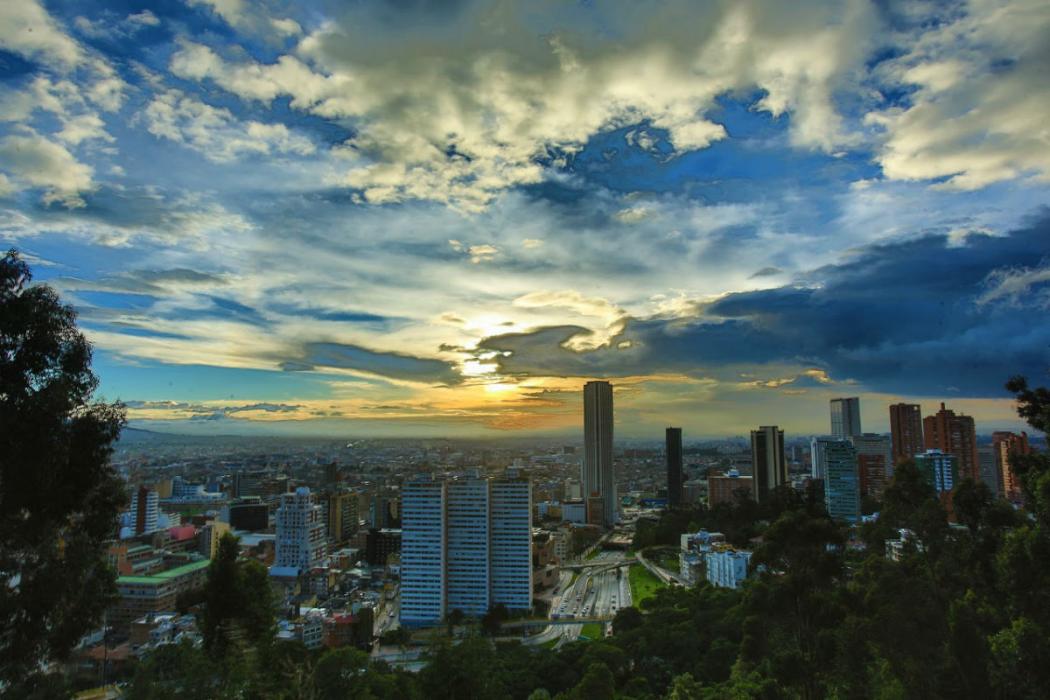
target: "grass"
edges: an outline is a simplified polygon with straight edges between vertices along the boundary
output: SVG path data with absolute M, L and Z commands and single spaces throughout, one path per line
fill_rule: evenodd
M 657 578 L 642 565 L 634 565 L 629 568 L 629 582 L 631 590 L 632 604 L 637 608 L 643 600 L 655 595 L 658 590 L 665 587 L 665 584 Z
M 582 626 L 581 635 L 593 640 L 601 639 L 603 636 L 603 626 L 599 623 L 588 623 Z
M 539 647 L 547 649 L 553 649 L 557 645 L 561 638 L 555 638 L 544 642 L 538 645 Z
M 601 550 L 600 548 L 596 548 L 589 552 L 586 557 L 586 560 L 591 560 L 595 558 L 600 554 Z

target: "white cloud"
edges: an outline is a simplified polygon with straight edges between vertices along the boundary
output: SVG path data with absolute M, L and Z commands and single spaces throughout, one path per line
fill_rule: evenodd
M 32 187 L 39 187 L 45 189 L 44 202 L 58 202 L 67 207 L 84 206 L 81 194 L 94 188 L 93 169 L 88 165 L 78 162 L 74 156 L 62 146 L 34 133 L 24 135 L 11 135 L 0 141 L 0 164 L 14 179 Z
M 348 171 L 339 184 L 362 190 L 365 201 L 380 203 L 428 199 L 479 212 L 504 188 L 540 182 L 546 175 L 544 161 L 561 162 L 560 153 L 577 151 L 595 132 L 648 120 L 653 128 L 666 129 L 668 143 L 679 152 L 701 148 L 726 136 L 723 127 L 705 116 L 721 93 L 757 86 L 767 91 L 757 107 L 778 114 L 792 112 L 792 141 L 802 146 L 829 149 L 855 142 L 834 109 L 833 93 L 861 67 L 875 20 L 869 4 L 856 0 L 843 7 L 792 9 L 775 2 L 720 7 L 673 1 L 656 8 L 627 2 L 575 12 L 553 2 L 527 12 L 517 6 L 469 3 L 443 19 L 440 28 L 411 15 L 389 23 L 381 10 L 351 10 L 303 38 L 295 52 L 268 64 L 222 57 L 206 46 L 185 41 L 171 59 L 171 71 L 185 79 L 208 80 L 246 99 L 268 102 L 287 94 L 294 108 L 352 122 L 358 133 L 349 144 L 365 160 Z M 605 23 L 617 42 L 594 34 L 592 26 Z M 634 139 L 651 146 L 651 136 Z M 534 18 L 547 15 L 539 28 Z
M 213 107 L 175 89 L 154 93 L 154 97 L 141 114 L 150 133 L 189 146 L 214 162 L 228 162 L 246 155 L 286 154 L 310 155 L 317 149 L 309 139 L 296 133 L 279 123 L 267 124 L 252 120 L 241 123 L 228 109 Z
M 971 0 L 956 19 L 930 27 L 925 24 L 917 35 L 907 37 L 907 53 L 880 68 L 890 84 L 915 88 L 909 104 L 868 115 L 868 121 L 886 132 L 878 158 L 887 177 L 906 180 L 946 179 L 940 187 L 970 191 L 998 181 L 1029 177 L 1050 181 L 1050 143 L 1044 122 L 1050 110 L 1050 92 L 1046 88 L 1047 57 L 1050 53 L 1050 9 L 1043 0 Z
M 77 43 L 65 33 L 36 0 L 11 0 L 0 3 L 0 47 L 28 58 L 41 61 L 51 66 L 65 70 L 71 70 L 79 64 L 83 57 L 83 52 Z

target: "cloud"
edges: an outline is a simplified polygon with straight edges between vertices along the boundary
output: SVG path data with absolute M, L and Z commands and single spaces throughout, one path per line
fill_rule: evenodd
M 416 357 L 395 352 L 381 352 L 347 344 L 327 342 L 306 343 L 301 357 L 288 359 L 287 369 L 298 370 L 308 367 L 321 367 L 346 369 L 380 376 L 417 382 L 455 384 L 461 379 L 449 363 L 438 360 Z
M 428 198 L 474 212 L 486 207 L 501 189 L 542 182 L 549 166 L 560 167 L 600 131 L 645 122 L 665 133 L 667 146 L 674 154 L 703 148 L 727 136 L 724 127 L 707 116 L 723 93 L 759 88 L 764 94 L 754 105 L 775 115 L 792 113 L 792 140 L 801 146 L 828 150 L 855 142 L 834 107 L 834 92 L 848 83 L 862 63 L 877 19 L 867 2 L 851 2 L 844 10 L 813 6 L 793 12 L 774 2 L 749 5 L 701 6 L 683 1 L 642 6 L 627 2 L 573 8 L 552 3 L 526 11 L 513 4 L 461 3 L 444 11 L 428 7 L 403 9 L 395 19 L 378 6 L 352 6 L 303 38 L 294 52 L 269 63 L 220 56 L 203 44 L 185 41 L 171 59 L 171 72 L 190 80 L 209 80 L 240 97 L 268 103 L 280 96 L 290 96 L 292 106 L 331 119 L 350 120 L 357 132 L 346 145 L 366 161 L 351 168 L 340 183 L 359 190 L 367 202 L 384 203 Z
M 177 90 L 167 90 L 156 94 L 141 114 L 149 132 L 156 136 L 183 144 L 199 152 L 211 161 L 225 163 L 248 155 L 263 156 L 273 154 L 311 155 L 317 149 L 309 139 L 290 130 L 283 123 L 264 123 L 254 120 L 240 121 L 229 110 L 211 106 Z
M 78 44 L 68 36 L 36 0 L 19 0 L 0 3 L 0 47 L 33 60 L 40 60 L 50 65 L 63 70 L 70 70 L 77 66 L 83 58 L 83 53 Z
M 1050 331 L 1022 309 L 992 308 L 988 296 L 993 299 L 1045 300 L 1046 271 L 1016 267 L 1034 255 L 1050 253 L 1050 214 L 1004 236 L 972 235 L 964 246 L 953 245 L 945 234 L 873 246 L 858 252 L 846 262 L 825 266 L 801 277 L 802 285 L 728 294 L 703 307 L 694 319 L 629 318 L 612 342 L 587 352 L 571 351 L 564 342 L 582 329 L 561 327 L 489 337 L 478 344 L 479 350 L 493 353 L 501 371 L 513 375 L 612 376 L 664 371 L 709 376 L 727 367 L 746 365 L 804 364 L 838 381 L 854 380 L 873 390 L 906 394 L 932 394 L 958 390 L 969 396 L 998 396 L 1004 379 L 1014 372 L 1042 377 L 1050 366 Z
M 44 188 L 44 203 L 58 202 L 67 207 L 81 207 L 85 205 L 81 195 L 95 188 L 92 166 L 81 163 L 64 147 L 37 134 L 32 133 L 24 135 L 11 135 L 0 141 L 0 165 L 14 180 L 30 187 Z
M 894 89 L 910 91 L 908 103 L 868 114 L 868 122 L 886 131 L 877 159 L 887 177 L 908 180 L 940 180 L 940 187 L 972 191 L 1002 180 L 1033 177 L 1043 181 L 1050 180 L 1050 143 L 1045 137 L 1044 117 L 1050 110 L 1050 94 L 1045 88 L 1045 74 L 1050 48 L 1050 14 L 1041 0 L 974 0 L 949 17 L 927 17 L 909 37 L 901 56 L 879 65 L 878 74 Z

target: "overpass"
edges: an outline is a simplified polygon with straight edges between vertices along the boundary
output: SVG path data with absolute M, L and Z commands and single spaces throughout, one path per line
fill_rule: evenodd
M 589 616 L 585 617 L 550 619 L 526 620 L 513 620 L 502 623 L 501 629 L 517 629 L 531 627 L 545 627 L 557 625 L 582 625 L 590 623 L 597 623 L 602 624 L 611 622 L 614 616 Z

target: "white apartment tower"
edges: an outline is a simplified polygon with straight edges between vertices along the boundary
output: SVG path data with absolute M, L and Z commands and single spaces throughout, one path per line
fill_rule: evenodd
M 510 609 L 530 609 L 532 596 L 531 525 L 531 483 L 526 479 L 466 479 L 447 482 L 421 479 L 405 483 L 402 490 L 401 621 L 405 626 L 440 624 L 448 612 L 458 609 L 470 616 L 480 616 L 498 603 Z
M 276 545 L 274 567 L 297 568 L 302 571 L 307 571 L 323 564 L 327 554 L 325 531 L 325 524 L 322 507 L 315 503 L 309 488 L 300 487 L 293 493 L 282 494 L 280 505 L 276 512 Z
M 582 479 L 584 501 L 596 496 L 602 499 L 602 517 L 604 522 L 590 523 L 610 527 L 617 521 L 617 498 L 613 462 L 613 389 L 608 381 L 590 381 L 584 386 L 584 455 Z

